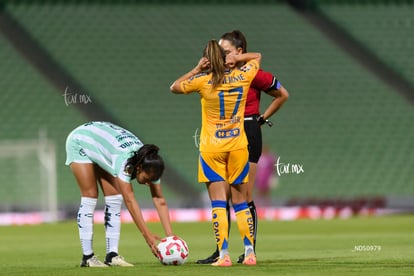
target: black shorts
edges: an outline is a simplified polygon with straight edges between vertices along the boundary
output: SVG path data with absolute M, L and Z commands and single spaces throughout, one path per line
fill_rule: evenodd
M 253 115 L 251 116 L 246 116 L 244 122 L 244 126 L 246 134 L 248 140 L 249 162 L 256 163 L 257 163 L 261 155 L 262 151 L 262 137 L 261 128 L 257 121 L 257 115 Z

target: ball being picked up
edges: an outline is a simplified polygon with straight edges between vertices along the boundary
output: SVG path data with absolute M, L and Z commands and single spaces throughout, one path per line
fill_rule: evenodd
M 188 257 L 189 251 L 188 247 L 185 241 L 179 237 L 175 236 L 170 236 L 163 238 L 157 246 L 159 251 L 158 258 L 163 265 L 180 265 L 184 264 Z

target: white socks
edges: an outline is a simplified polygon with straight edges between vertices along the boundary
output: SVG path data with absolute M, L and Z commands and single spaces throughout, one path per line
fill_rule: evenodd
M 120 216 L 123 199 L 122 195 L 118 195 L 108 196 L 105 197 L 105 223 L 106 245 L 106 253 L 114 252 L 118 254 L 118 249 L 120 236 L 121 224 L 121 218 Z
M 251 253 L 254 253 L 255 252 L 253 246 L 254 245 L 245 245 L 245 253 L 244 253 L 246 257 Z
M 94 212 L 97 202 L 97 198 L 82 197 L 80 206 L 78 212 L 77 220 L 79 232 L 80 239 L 83 255 L 91 255 L 93 252 L 93 245 L 92 247 L 93 239 L 93 216 Z
M 105 196 L 105 216 L 104 220 L 106 241 L 106 253 L 114 252 L 118 253 L 121 225 L 121 219 L 120 214 L 123 200 L 122 195 Z M 77 219 L 79 234 L 83 255 L 90 255 L 94 253 L 93 248 L 93 219 L 95 208 L 97 204 L 97 198 L 81 197 L 81 201 L 79 209 Z

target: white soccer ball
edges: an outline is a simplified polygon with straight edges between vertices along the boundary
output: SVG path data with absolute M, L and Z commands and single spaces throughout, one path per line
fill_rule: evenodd
M 179 237 L 175 236 L 169 236 L 162 239 L 158 245 L 159 252 L 158 257 L 161 263 L 165 265 L 179 265 L 184 264 L 188 257 L 189 251 L 188 247 L 185 241 Z

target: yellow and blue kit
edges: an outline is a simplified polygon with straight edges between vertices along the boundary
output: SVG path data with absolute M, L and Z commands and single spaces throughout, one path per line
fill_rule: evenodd
M 254 78 L 259 69 L 259 63 L 255 60 L 251 60 L 242 67 L 227 71 L 224 77 L 223 82 L 216 87 L 212 89 L 211 74 L 201 73 L 181 83 L 181 88 L 184 94 L 188 94 L 194 92 L 198 92 L 201 98 L 202 124 L 200 139 L 199 182 L 227 181 L 230 184 L 238 184 L 247 182 L 248 172 L 248 154 L 247 147 L 248 143 L 244 129 L 244 117 L 245 105 L 250 84 Z M 236 163 L 228 161 L 237 159 Z M 232 165 L 227 167 L 225 164 Z

